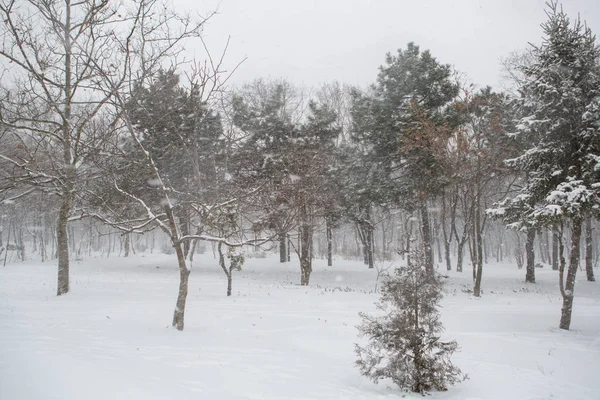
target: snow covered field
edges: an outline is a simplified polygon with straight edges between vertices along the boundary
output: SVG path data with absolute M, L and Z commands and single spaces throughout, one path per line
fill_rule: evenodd
M 326 268 L 323 260 L 316 260 L 310 287 L 299 287 L 299 263 L 279 264 L 276 258 L 248 258 L 242 272 L 234 273 L 233 296 L 226 298 L 226 278 L 210 254 L 196 260 L 190 282 L 184 333 L 170 328 L 178 283 L 175 255 L 147 254 L 124 258 L 99 258 L 72 262 L 72 289 L 68 295 L 56 298 L 56 267 L 49 263 L 12 264 L 0 269 L 0 400 L 77 399 L 215 399 L 397 399 L 405 395 L 391 384 L 374 384 L 361 376 L 353 364 L 359 311 L 374 312 L 376 272 L 355 261 L 336 260 L 334 267 Z M 477 300 L 465 292 L 471 288 L 470 272 L 449 274 L 442 312 L 448 338 L 456 338 L 461 349 L 452 359 L 471 378 L 446 392 L 431 394 L 434 399 L 571 400 L 600 399 L 600 283 L 586 283 L 584 273 L 579 272 L 571 332 L 557 330 L 561 303 L 555 271 L 537 268 L 537 285 L 524 284 L 524 271 L 512 266 L 492 264 L 484 268 L 483 297 Z M 408 398 L 422 398 L 409 393 Z

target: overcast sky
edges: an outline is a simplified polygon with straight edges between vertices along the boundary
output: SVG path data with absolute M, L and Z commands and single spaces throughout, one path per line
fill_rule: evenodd
M 240 84 L 258 77 L 285 77 L 297 85 L 314 86 L 334 80 L 361 86 L 373 83 L 387 52 L 395 52 L 411 41 L 430 51 L 440 62 L 450 64 L 465 74 L 470 81 L 479 85 L 501 86 L 500 60 L 508 56 L 513 51 L 526 48 L 528 42 L 539 43 L 543 34 L 540 25 L 546 20 L 544 0 L 278 0 L 173 0 L 180 12 L 186 9 L 204 13 L 218 7 L 218 14 L 211 19 L 205 30 L 205 37 L 214 54 L 225 44 L 227 37 L 232 36 L 225 63 L 230 68 L 245 57 L 248 57 L 232 78 L 233 84 Z M 579 14 L 595 34 L 600 34 L 600 0 L 564 0 L 563 7 L 572 20 Z M 195 56 L 203 55 L 199 47 Z

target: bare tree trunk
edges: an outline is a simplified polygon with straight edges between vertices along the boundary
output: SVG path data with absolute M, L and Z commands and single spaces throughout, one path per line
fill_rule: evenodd
M 475 244 L 474 248 L 476 269 L 475 281 L 473 293 L 475 297 L 480 297 L 481 293 L 482 270 L 483 264 L 483 247 L 482 240 L 481 217 L 480 203 L 479 194 L 478 190 L 476 201 L 474 213 Z
M 370 220 L 370 214 L 369 212 L 367 219 L 356 223 L 356 231 L 362 247 L 362 251 L 364 264 L 370 268 L 374 268 L 373 245 L 373 227 Z
M 47 256 L 46 253 L 45 231 L 45 227 L 44 224 L 40 236 L 40 244 L 39 248 L 40 250 L 41 262 L 45 262 Z M 1 249 L 1 245 L 0 247 Z
M 594 282 L 595 280 L 593 268 L 593 256 L 592 252 L 593 244 L 593 240 L 592 217 L 587 217 L 586 220 L 586 232 L 585 251 L 586 273 L 587 281 Z
M 374 229 L 371 223 L 370 222 L 366 233 L 366 246 L 367 264 L 370 269 L 374 268 Z
M 187 209 L 183 208 L 180 213 L 179 218 L 180 225 L 181 229 L 181 235 L 186 236 L 190 234 L 189 225 L 190 227 L 190 219 L 189 214 Z M 184 255 L 184 259 L 187 259 L 191 246 L 190 241 L 185 241 L 182 248 Z
M 527 237 L 525 249 L 526 249 L 526 277 L 525 281 L 528 283 L 535 283 L 535 259 L 534 244 L 536 232 L 535 228 L 531 227 L 527 229 Z
M 463 266 L 464 250 L 464 246 L 466 242 L 466 239 L 465 241 L 461 241 L 457 243 L 457 264 L 456 268 L 457 272 L 463 272 Z
M 476 249 L 477 244 L 476 241 L 476 229 L 475 224 L 474 222 L 471 228 L 471 235 L 469 242 L 469 251 L 472 269 L 472 278 L 474 282 L 475 280 L 477 275 L 476 270 L 477 272 L 476 265 L 477 265 L 476 258 L 477 260 Z
M 300 216 L 301 220 L 299 237 L 300 241 L 300 246 L 299 253 L 301 272 L 301 285 L 306 287 L 309 283 L 310 275 L 312 271 L 311 247 L 312 237 L 312 227 L 309 220 L 308 210 L 306 205 L 302 205 L 300 208 Z
M 222 242 L 219 242 L 218 244 L 219 264 L 223 270 L 227 278 L 227 297 L 231 296 L 232 292 L 232 267 L 231 265 L 228 269 L 225 262 L 225 258 L 222 249 Z
M 554 224 L 552 228 L 552 269 L 554 270 L 558 270 L 559 268 L 559 261 L 558 257 L 559 249 L 559 245 L 558 238 L 559 240 L 558 228 L 557 224 Z
M 457 266 L 456 268 L 457 272 L 463 272 L 464 254 L 464 246 L 468 243 L 469 239 L 469 226 L 471 222 L 466 218 L 465 218 L 463 230 L 460 238 L 459 236 L 455 225 L 453 231 L 454 235 L 457 242 Z M 470 247 L 470 241 L 469 244 Z
M 582 225 L 582 218 L 576 215 L 573 219 L 573 223 L 571 241 L 571 251 L 565 287 L 563 294 L 563 304 L 561 312 L 560 329 L 570 330 L 574 292 L 575 280 L 580 258 L 580 244 Z
M 58 271 L 57 294 L 58 296 L 65 294 L 69 291 L 69 252 L 68 219 L 72 208 L 73 196 L 73 189 L 75 174 L 75 165 L 72 164 L 71 139 L 72 87 L 72 71 L 71 14 L 71 4 L 67 2 L 65 10 L 65 21 L 62 29 L 64 32 L 64 42 L 63 44 L 65 52 L 64 65 L 65 70 L 64 74 L 63 109 L 61 132 L 62 136 L 63 166 L 65 169 L 65 182 L 63 183 L 61 204 L 57 221 L 57 237 Z
M 181 243 L 176 243 L 174 246 L 177 256 L 180 275 L 180 281 L 177 299 L 172 324 L 177 330 L 182 331 L 184 328 L 184 319 L 186 302 L 188 291 L 188 283 L 190 271 L 187 267 L 185 256 Z
M 444 246 L 444 254 L 447 270 L 447 271 L 451 271 L 451 252 L 450 248 L 452 239 L 452 236 L 448 234 L 446 223 L 447 212 L 446 203 L 446 197 L 444 193 L 442 196 L 442 211 L 440 221 L 442 227 L 442 231 Z
M 188 292 L 188 284 L 190 272 L 186 262 L 186 258 L 182 244 L 179 240 L 179 232 L 173 211 L 168 201 L 164 208 L 169 222 L 171 240 L 177 256 L 178 264 L 180 275 L 180 280 L 176 305 L 174 312 L 172 324 L 177 330 L 182 331 L 184 328 L 184 321 L 186 301 Z
M 287 262 L 287 248 L 286 243 L 287 245 L 287 240 L 286 233 L 284 232 L 280 232 L 278 236 L 279 238 L 279 247 L 280 263 L 284 263 Z
M 327 247 L 327 265 L 332 267 L 333 240 L 332 239 L 332 226 L 331 221 L 327 218 L 326 225 Z
M 58 267 L 57 294 L 59 296 L 65 294 L 69 291 L 70 286 L 69 277 L 69 248 L 68 225 L 68 220 L 71 210 L 72 204 L 72 194 L 70 190 L 66 190 L 63 194 L 60 208 L 57 220 L 57 231 L 56 229 L 57 239 Z
M 124 257 L 129 257 L 130 251 L 130 234 L 128 233 L 126 233 L 124 239 Z

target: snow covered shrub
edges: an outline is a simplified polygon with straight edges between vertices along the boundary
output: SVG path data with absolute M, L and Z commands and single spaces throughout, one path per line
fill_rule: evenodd
M 243 253 L 237 249 L 233 247 L 229 247 L 227 254 L 227 257 L 230 263 L 230 268 L 233 270 L 241 271 L 242 269 L 242 265 L 243 265 L 245 261 L 245 257 Z
M 466 377 L 449 359 L 458 346 L 456 341 L 442 342 L 439 337 L 443 330 L 438 309 L 438 304 L 442 296 L 442 284 L 437 277 L 431 278 L 426 271 L 426 262 L 424 254 L 419 251 L 411 252 L 411 264 L 396 270 L 396 275 L 389 278 L 383 283 L 378 308 L 383 311 L 383 315 L 375 317 L 361 312 L 362 324 L 358 326 L 359 334 L 369 339 L 369 343 L 364 347 L 355 344 L 355 350 L 358 357 L 356 363 L 362 374 L 377 383 L 381 378 L 389 378 L 403 390 L 421 393 L 431 390 L 446 390 L 447 386 L 463 381 Z

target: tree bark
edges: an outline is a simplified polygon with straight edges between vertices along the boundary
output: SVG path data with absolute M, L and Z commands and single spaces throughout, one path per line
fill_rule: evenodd
M 288 261 L 287 258 L 287 249 L 286 251 L 287 245 L 287 237 L 285 232 L 281 232 L 278 234 L 279 242 L 279 249 L 280 263 L 284 263 Z
M 184 328 L 184 321 L 186 301 L 188 292 L 188 282 L 190 273 L 190 269 L 188 268 L 185 255 L 182 244 L 179 240 L 179 232 L 174 213 L 168 201 L 164 207 L 169 223 L 171 240 L 177 256 L 180 278 L 178 293 L 172 324 L 177 330 L 182 331 Z
M 56 232 L 57 236 L 58 272 L 57 287 L 57 295 L 59 296 L 68 293 L 70 288 L 69 274 L 70 276 L 69 253 L 68 220 L 72 206 L 72 192 L 68 190 L 63 193 L 60 209 L 57 220 L 57 228 Z
M 177 330 L 182 331 L 184 328 L 184 321 L 186 301 L 188 292 L 188 283 L 190 271 L 187 267 L 185 256 L 181 243 L 177 243 L 174 245 L 177 256 L 180 275 L 180 280 L 177 300 L 173 318 L 172 326 L 174 326 Z
M 586 220 L 586 229 L 585 251 L 586 273 L 587 281 L 594 282 L 595 280 L 593 268 L 593 256 L 592 252 L 593 244 L 593 237 L 592 220 L 589 216 Z
M 451 271 L 451 252 L 450 248 L 452 239 L 452 236 L 448 234 L 446 223 L 447 213 L 446 202 L 446 198 L 444 193 L 442 196 L 442 211 L 440 221 L 442 227 L 442 231 L 444 246 L 444 256 L 446 264 L 447 271 Z
M 475 273 L 475 280 L 474 289 L 473 293 L 475 297 L 480 297 L 481 293 L 482 270 L 483 264 L 483 248 L 482 239 L 481 216 L 479 193 L 477 195 L 474 213 L 475 243 L 474 249 L 476 266 Z
M 72 208 L 75 171 L 75 166 L 73 163 L 71 147 L 72 82 L 72 70 L 71 15 L 71 5 L 67 2 L 65 10 L 65 21 L 63 26 L 64 36 L 64 49 L 65 53 L 64 64 L 65 69 L 64 84 L 63 112 L 61 129 L 62 139 L 62 159 L 65 176 L 64 184 L 63 182 L 61 203 L 57 223 L 57 239 L 58 271 L 57 294 L 59 296 L 67 293 L 70 289 L 69 274 L 69 252 L 68 219 Z
M 222 242 L 219 242 L 217 247 L 218 247 L 219 260 L 219 264 L 223 270 L 227 278 L 227 292 L 226 292 L 228 297 L 231 296 L 232 292 L 232 274 L 233 270 L 231 264 L 229 268 L 228 269 L 225 262 L 225 258 L 222 249 Z
M 129 257 L 130 247 L 130 234 L 128 233 L 126 233 L 124 239 L 124 257 Z
M 527 229 L 527 237 L 525 249 L 526 249 L 526 277 L 525 281 L 528 283 L 535 283 L 535 261 L 534 244 L 536 232 L 535 228 L 531 227 Z
M 180 213 L 179 218 L 181 230 L 181 235 L 186 236 L 190 234 L 189 225 L 190 227 L 190 219 L 189 214 L 187 209 L 183 208 Z M 184 241 L 183 244 L 182 249 L 184 253 L 184 259 L 187 258 L 190 251 L 191 245 L 190 241 Z
M 367 264 L 370 269 L 374 268 L 374 230 L 372 225 L 369 221 L 369 223 L 366 234 L 366 246 Z
M 300 216 L 301 220 L 300 229 L 300 246 L 299 253 L 301 272 L 301 285 L 306 286 L 309 284 L 310 276 L 312 269 L 311 251 L 310 251 L 312 235 L 312 227 L 308 219 L 309 217 L 307 207 L 308 206 L 304 205 L 300 207 Z
M 564 286 L 563 299 L 563 304 L 561 312 L 561 317 L 559 327 L 562 329 L 569 330 L 571 321 L 574 292 L 575 280 L 580 258 L 580 244 L 582 225 L 582 218 L 576 215 L 573 219 L 573 224 L 571 242 L 571 250 L 566 282 Z
M 370 268 L 374 268 L 373 243 L 373 233 L 374 229 L 371 221 L 370 214 L 370 207 L 368 207 L 366 213 L 366 217 L 363 219 L 356 222 L 356 231 L 359 238 L 362 248 L 363 258 L 364 264 Z
M 426 201 L 422 201 L 420 205 L 421 218 L 422 228 L 423 248 L 425 256 L 425 265 L 426 271 L 429 277 L 434 277 L 434 270 L 432 248 L 431 234 L 430 227 L 429 218 Z
M 457 264 L 456 268 L 457 272 L 463 272 L 463 266 L 464 250 L 464 246 L 466 243 L 466 241 L 461 241 L 457 243 Z
M 333 242 L 332 237 L 332 226 L 331 221 L 327 218 L 326 225 L 327 247 L 327 264 L 330 268 L 332 265 Z
M 558 270 L 559 268 L 559 261 L 558 257 L 559 249 L 559 243 L 558 238 L 559 240 L 558 228 L 557 224 L 554 224 L 552 228 L 552 270 Z

